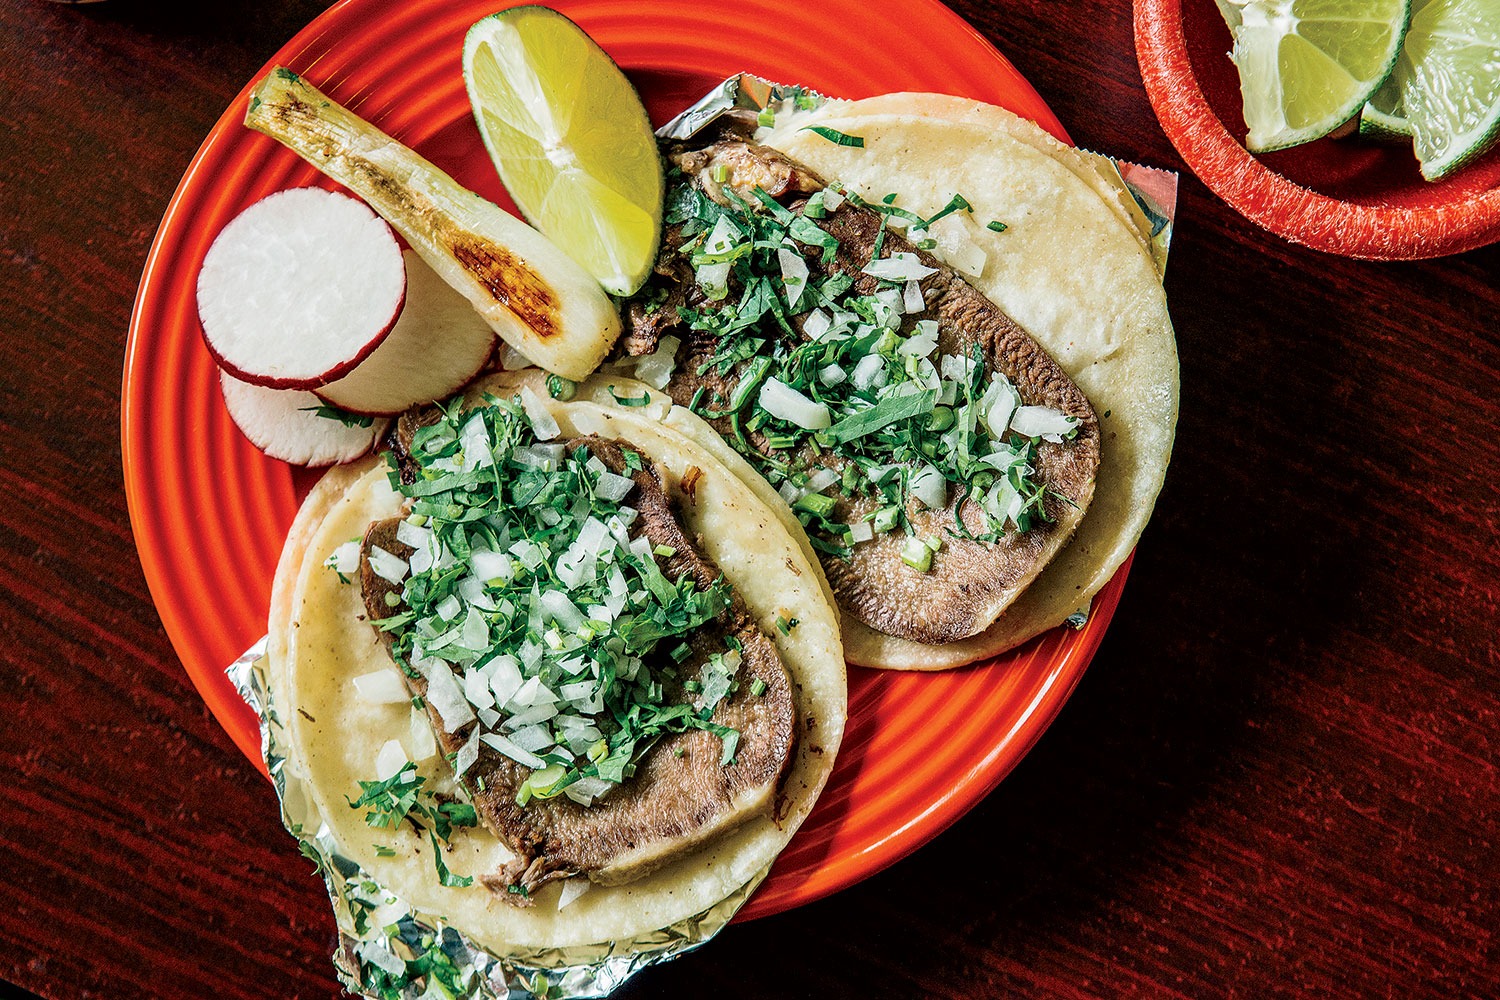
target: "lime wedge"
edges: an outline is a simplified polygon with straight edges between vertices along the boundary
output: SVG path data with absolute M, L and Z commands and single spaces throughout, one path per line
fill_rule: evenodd
M 1414 135 L 1414 145 L 1424 178 L 1436 180 L 1454 171 L 1493 145 L 1500 127 L 1500 0 L 1414 0 L 1411 26 L 1393 78 L 1399 86 L 1402 109 Z
M 613 61 L 574 23 L 550 8 L 523 5 L 477 21 L 467 33 L 463 57 L 464 76 L 478 127 L 506 188 L 527 219 L 595 277 L 608 292 L 625 297 L 641 287 L 654 262 L 662 218 L 663 172 L 649 119 L 633 87 Z
M 1410 0 L 1218 0 L 1235 40 L 1231 56 L 1239 71 L 1244 114 L 1249 129 L 1246 146 L 1255 153 L 1273 150 L 1323 137 L 1356 115 L 1394 68 L 1410 18 Z
M 1412 137 L 1412 127 L 1406 119 L 1402 108 L 1401 89 L 1397 70 L 1375 92 L 1362 110 L 1358 130 L 1359 136 L 1379 141 L 1410 141 Z

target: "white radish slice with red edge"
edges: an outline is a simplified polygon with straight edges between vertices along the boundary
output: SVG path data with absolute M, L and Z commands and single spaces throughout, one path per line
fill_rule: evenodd
M 349 422 L 330 416 L 320 416 L 317 411 L 328 407 L 310 391 L 275 389 L 243 382 L 221 371 L 220 382 L 224 400 L 232 420 L 252 443 L 269 457 L 299 465 L 317 467 L 351 461 L 368 453 L 389 425 L 389 419 L 351 416 Z M 358 426 L 361 418 L 368 426 Z
M 446 397 L 468 383 L 483 369 L 493 353 L 496 338 L 493 330 L 465 296 L 456 291 L 415 252 L 409 249 L 404 253 L 407 279 L 406 303 L 399 320 L 384 341 L 349 374 L 316 390 L 318 396 L 341 409 L 364 414 L 395 415 L 415 405 Z
M 384 340 L 400 316 L 406 292 L 406 273 L 399 244 L 390 226 L 360 201 L 343 194 L 316 188 L 297 188 L 274 193 L 243 210 L 214 239 L 197 278 L 197 301 L 205 342 L 221 368 L 242 381 L 268 387 L 305 389 L 323 385 L 349 372 Z

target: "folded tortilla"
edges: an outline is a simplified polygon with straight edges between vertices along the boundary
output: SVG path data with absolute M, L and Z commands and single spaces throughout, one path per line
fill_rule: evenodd
M 1150 516 L 1170 457 L 1178 407 L 1178 363 L 1174 336 L 1158 271 L 1129 192 L 1077 151 L 1002 109 L 941 95 L 894 94 L 853 102 L 839 102 L 773 130 L 762 140 L 873 202 L 895 192 L 899 207 L 929 217 L 960 193 L 974 209 L 948 217 L 987 257 L 982 274 L 969 280 L 1037 340 L 1087 395 L 1101 421 L 1102 449 L 1092 503 L 1074 538 L 994 623 L 974 637 L 941 645 L 922 644 L 879 633 L 846 615 L 843 620 L 845 652 L 852 664 L 883 668 L 926 670 L 960 667 L 1014 647 L 1083 611 L 1133 549 Z M 793 514 L 776 492 L 699 418 L 679 406 L 663 416 L 666 423 L 690 435 L 743 478 L 748 486 L 802 541 L 805 556 L 817 562 Z M 840 145 L 804 127 L 814 123 L 863 140 L 863 146 Z M 1001 233 L 987 228 L 991 221 L 1005 224 Z
M 398 513 L 403 499 L 389 486 L 384 463 L 374 460 L 332 472 L 310 495 L 290 533 L 273 594 L 269 652 L 272 696 L 288 732 L 288 763 L 315 800 L 342 852 L 417 912 L 449 923 L 498 956 L 534 958 L 546 950 L 608 943 L 616 955 L 653 945 L 652 934 L 711 907 L 758 881 L 809 813 L 830 772 L 844 730 L 846 683 L 837 616 L 822 589 L 821 574 L 777 516 L 712 455 L 688 438 L 639 413 L 583 402 L 545 402 L 567 436 L 592 434 L 625 441 L 659 464 L 683 524 L 736 588 L 761 628 L 775 641 L 793 681 L 799 718 L 798 741 L 775 815 L 759 816 L 701 849 L 640 880 L 621 886 L 595 886 L 559 910 L 560 883 L 541 889 L 532 908 L 514 907 L 478 884 L 460 888 L 439 885 L 430 844 L 406 825 L 395 831 L 371 828 L 347 801 L 359 795 L 359 780 L 373 780 L 376 754 L 388 739 L 412 748 L 411 726 L 427 724 L 408 704 L 375 705 L 356 697 L 352 678 L 395 667 L 368 623 L 357 583 L 346 583 L 322 564 L 339 545 L 360 536 L 371 522 Z M 511 854 L 488 829 L 456 829 L 443 861 L 455 874 L 475 876 L 496 869 Z M 527 377 L 545 399 L 544 377 L 509 374 L 478 384 L 468 394 L 477 403 L 487 391 L 508 397 Z M 417 767 L 433 792 L 459 794 L 448 764 L 433 756 Z M 777 617 L 799 619 L 788 635 L 775 627 Z M 377 844 L 395 853 L 384 858 Z

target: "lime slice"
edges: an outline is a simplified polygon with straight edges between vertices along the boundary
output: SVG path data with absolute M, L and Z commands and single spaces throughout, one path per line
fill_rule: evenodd
M 1375 92 L 1362 110 L 1358 130 L 1360 136 L 1379 141 L 1410 141 L 1412 137 L 1412 127 L 1405 117 L 1402 107 L 1400 83 L 1397 78 L 1399 70 L 1391 75 Z
M 1414 135 L 1414 145 L 1424 178 L 1435 180 L 1447 175 L 1492 146 L 1500 129 L 1500 0 L 1414 0 L 1411 27 L 1393 78 L 1399 86 L 1402 109 Z
M 607 292 L 624 297 L 641 287 L 654 262 L 662 217 L 663 175 L 654 135 L 638 94 L 614 62 L 579 27 L 553 9 L 524 5 L 476 21 L 466 36 L 463 59 L 464 76 L 478 127 L 506 188 L 527 219 L 598 279 Z
M 1255 153 L 1278 149 L 1323 137 L 1356 115 L 1394 68 L 1410 16 L 1410 0 L 1220 0 L 1219 5 L 1235 37 L 1231 57 L 1239 70 L 1245 120 L 1249 128 L 1246 146 Z

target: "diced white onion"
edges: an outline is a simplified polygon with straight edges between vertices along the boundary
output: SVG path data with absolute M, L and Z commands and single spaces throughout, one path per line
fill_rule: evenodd
M 894 289 L 887 288 L 877 291 L 875 295 L 876 303 L 874 314 L 883 326 L 889 329 L 899 329 L 904 313 L 904 297 L 902 293 Z
M 937 346 L 937 333 L 936 324 L 928 320 L 918 324 L 916 331 L 899 345 L 898 352 L 903 355 L 924 358 L 930 356 Z
M 1019 401 L 1018 395 L 1006 377 L 1000 373 L 996 373 L 991 384 L 979 401 L 979 412 L 991 436 L 997 440 L 1004 435 Z
M 556 590 L 548 590 L 541 593 L 540 600 L 543 610 L 564 629 L 573 633 L 584 624 L 584 618 L 580 610 L 563 592 Z
M 707 264 L 699 266 L 696 270 L 696 281 L 710 299 L 719 299 L 724 297 L 727 292 L 728 277 L 732 266 L 732 262 L 727 261 L 715 264 Z
M 772 415 L 808 430 L 827 429 L 832 423 L 830 411 L 827 406 L 809 399 L 801 393 L 773 377 L 767 379 L 761 388 L 758 399 L 759 405 Z
M 343 576 L 353 576 L 359 572 L 361 544 L 359 540 L 353 540 L 342 544 L 336 548 L 326 561 L 325 565 Z
M 855 387 L 861 391 L 865 391 L 882 386 L 886 383 L 888 377 L 885 370 L 885 360 L 880 354 L 869 354 L 862 358 L 855 366 L 852 377 Z
M 371 567 L 377 576 L 393 584 L 400 584 L 408 574 L 409 568 L 407 562 L 378 546 L 371 545 L 368 559 Z
M 449 594 L 436 605 L 435 611 L 442 620 L 447 621 L 455 620 L 463 609 L 462 603 L 456 595 Z
M 560 710 L 553 704 L 539 704 L 518 713 L 508 719 L 507 724 L 516 727 L 524 727 L 532 724 L 546 721 L 556 716 Z
M 464 746 L 460 748 L 455 758 L 454 767 L 455 778 L 461 778 L 464 774 L 477 760 L 481 730 L 476 726 Z
M 541 705 L 551 705 L 556 703 L 559 699 L 538 677 L 534 676 L 527 679 L 516 694 L 507 702 L 507 707 L 524 708 L 529 708 Z
M 832 387 L 844 382 L 847 378 L 847 374 L 843 368 L 835 363 L 827 366 L 819 370 L 818 375 L 819 380 L 822 384 Z
M 830 186 L 823 189 L 823 204 L 830 211 L 835 211 L 844 203 L 845 199 L 843 192 Z
M 678 337 L 669 334 L 661 336 L 654 351 L 650 354 L 643 356 L 637 361 L 635 370 L 636 378 L 659 390 L 665 388 L 673 373 L 675 366 L 675 356 L 681 342 Z
M 944 354 L 940 360 L 940 370 L 943 378 L 966 384 L 971 374 L 975 363 L 973 358 L 963 355 Z
M 788 481 L 783 483 L 778 489 L 778 493 L 785 502 L 789 505 L 796 503 L 798 499 L 800 499 L 804 492 Z
M 903 292 L 903 303 L 906 314 L 917 314 L 923 312 L 926 308 L 925 299 L 918 280 L 913 278 L 907 280 Z
M 448 664 L 441 660 L 432 660 L 428 674 L 427 700 L 437 709 L 445 727 L 453 733 L 474 720 L 475 716 L 463 691 Z
M 399 741 L 393 739 L 385 742 L 378 751 L 375 764 L 376 781 L 385 781 L 395 776 L 408 766 L 410 762 L 406 753 Z
M 560 435 L 560 427 L 542 400 L 530 386 L 523 386 L 520 391 L 521 403 L 538 441 L 551 441 Z
M 1061 440 L 1061 436 L 1073 430 L 1077 425 L 1077 419 L 1063 413 L 1055 408 L 1043 406 L 1022 406 L 1017 408 L 1010 421 L 1010 427 L 1019 434 L 1026 437 L 1042 437 L 1055 442 Z
M 490 686 L 488 676 L 481 671 L 471 669 L 465 672 L 463 683 L 465 696 L 469 703 L 476 708 L 494 708 L 494 696 Z
M 947 481 L 934 465 L 928 464 L 919 468 L 909 481 L 910 493 L 931 509 L 941 509 L 947 505 Z
M 853 523 L 849 525 L 851 540 L 856 544 L 872 540 L 873 536 L 873 528 L 870 522 L 861 520 Z
M 487 427 L 481 414 L 476 413 L 465 422 L 461 429 L 459 439 L 463 456 L 462 471 L 471 471 L 477 468 L 491 466 L 494 462 L 492 441 Z
M 503 342 L 501 356 L 501 366 L 503 370 L 512 371 L 529 367 L 533 367 L 533 363 L 511 345 Z
M 803 330 L 809 339 L 816 341 L 821 339 L 833 325 L 831 316 L 825 309 L 819 308 L 810 312 L 806 317 L 803 323 Z
M 471 552 L 470 561 L 473 576 L 482 581 L 497 579 L 508 582 L 514 575 L 511 554 L 480 549 L 476 549 Z
M 957 216 L 949 216 L 934 223 L 932 234 L 938 243 L 935 253 L 961 274 L 976 278 L 982 276 L 987 259 L 985 250 L 969 238 L 964 225 Z
M 527 767 L 538 769 L 546 766 L 546 762 L 541 757 L 517 747 L 512 741 L 497 733 L 485 733 L 480 738 L 483 742 L 507 757 Z
M 417 762 L 426 761 L 437 754 L 437 746 L 430 720 L 424 711 L 413 707 L 410 712 L 409 721 L 409 735 L 412 749 L 411 758 Z
M 590 806 L 598 799 L 609 793 L 614 786 L 610 782 L 594 777 L 583 777 L 564 789 L 564 794 L 574 801 L 586 806 Z
M 557 906 L 558 910 L 562 910 L 588 891 L 592 885 L 588 878 L 581 876 L 576 876 L 565 881 L 559 894 Z M 572 792 L 572 786 L 568 786 L 567 792 Z
M 541 469 L 547 472 L 555 471 L 561 464 L 565 448 L 561 445 L 531 445 L 514 448 L 511 457 L 520 464 Z
M 883 280 L 898 281 L 919 280 L 936 273 L 936 269 L 923 265 L 915 253 L 901 252 L 871 262 L 862 269 L 864 273 Z
M 532 753 L 542 753 L 556 744 L 548 726 L 540 724 L 533 724 L 517 729 L 510 734 L 510 739 L 519 747 Z
M 413 524 L 408 520 L 403 520 L 397 526 L 396 537 L 398 541 L 415 550 L 420 549 L 425 549 L 434 535 L 432 529 L 427 527 Z
M 804 488 L 804 495 L 811 493 L 819 493 L 841 480 L 842 475 L 839 471 L 826 467 L 821 467 L 810 475 L 807 483 Z
M 598 496 L 608 501 L 618 503 L 628 494 L 635 484 L 634 479 L 609 472 L 601 474 L 596 484 L 595 491 Z
M 412 696 L 395 670 L 389 669 L 381 669 L 376 671 L 355 677 L 352 681 L 359 699 L 370 704 L 395 704 L 407 701 Z
M 703 252 L 708 255 L 718 256 L 729 252 L 742 239 L 742 234 L 736 225 L 732 222 L 727 214 L 722 214 L 704 242 L 703 247 Z
M 807 287 L 809 271 L 806 261 L 800 252 L 783 247 L 778 248 L 778 258 L 781 274 L 790 308 L 795 312 L 801 298 Z

